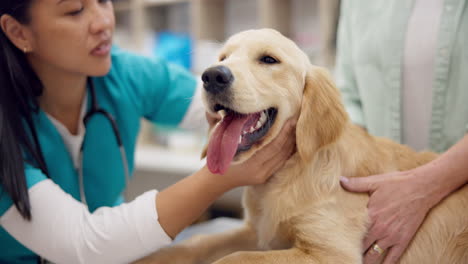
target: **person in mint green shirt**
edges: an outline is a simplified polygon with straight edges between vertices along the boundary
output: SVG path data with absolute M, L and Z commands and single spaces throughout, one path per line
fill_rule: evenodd
M 0 253 L 0 263 L 37 263 L 41 258 L 56 263 L 126 263 L 139 259 L 170 243 L 176 234 L 195 220 L 212 202 L 226 191 L 239 186 L 262 183 L 283 165 L 294 149 L 293 124 L 286 125 L 277 139 L 245 163 L 231 166 L 224 175 L 214 175 L 205 167 L 159 193 L 154 189 L 125 204 L 121 196 L 126 184 L 126 172 L 133 173 L 135 145 L 141 117 L 163 125 L 184 126 L 206 118 L 196 92 L 197 82 L 191 74 L 183 69 L 160 60 L 138 56 L 112 46 L 112 37 L 115 25 L 112 2 L 107 0 L 1 0 L 0 5 Z M 109 113 L 120 135 L 119 142 L 109 119 L 105 118 Z M 106 114 L 101 112 L 88 119 L 88 112 L 104 109 Z M 212 123 L 217 117 L 208 116 Z
M 363 243 L 364 263 L 377 263 L 382 260 L 381 252 L 373 249 L 376 244 L 387 254 L 383 263 L 388 264 L 397 262 L 431 208 L 455 191 L 465 186 L 468 181 L 468 105 L 468 53 L 466 47 L 468 40 L 468 0 L 355 1 L 343 0 L 341 8 L 337 48 L 336 81 L 342 93 L 344 102 L 352 121 L 366 129 L 373 135 L 387 137 L 418 150 L 432 150 L 442 154 L 432 162 L 412 170 L 392 173 L 363 178 L 342 178 L 342 184 L 348 191 L 367 192 L 371 195 L 368 206 L 372 224 Z

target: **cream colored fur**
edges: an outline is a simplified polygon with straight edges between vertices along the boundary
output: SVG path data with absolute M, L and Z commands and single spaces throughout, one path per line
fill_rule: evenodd
M 243 263 L 321 263 L 346 264 L 362 262 L 362 240 L 366 232 L 368 223 L 367 209 L 368 195 L 345 192 L 339 185 L 339 176 L 361 177 L 381 173 L 414 168 L 435 158 L 436 154 L 427 152 L 417 153 L 407 147 L 383 138 L 374 137 L 350 122 L 341 102 L 339 93 L 326 71 L 310 64 L 306 55 L 291 41 L 275 31 L 265 29 L 239 33 L 230 38 L 221 53 L 219 65 L 227 66 L 234 74 L 233 93 L 234 110 L 245 113 L 257 112 L 270 107 L 277 107 L 278 115 L 274 125 L 265 138 L 252 149 L 236 157 L 235 162 L 242 162 L 277 136 L 285 120 L 293 116 L 299 116 L 296 132 L 297 153 L 289 160 L 285 166 L 264 185 L 247 187 L 244 194 L 245 224 L 243 228 L 220 234 L 195 237 L 179 245 L 163 249 L 137 263 L 181 264 L 198 263 L 234 264 Z M 465 216 L 468 205 L 468 187 L 465 186 L 445 200 L 432 210 L 403 256 L 400 263 L 468 263 L 468 221 Z M 280 64 L 268 65 L 259 63 L 259 57 L 269 55 L 279 60 Z M 205 95 L 205 102 L 208 108 L 212 107 L 209 96 Z

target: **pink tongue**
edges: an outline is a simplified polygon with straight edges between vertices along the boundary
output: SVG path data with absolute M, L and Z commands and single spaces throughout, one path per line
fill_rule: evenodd
M 247 122 L 249 115 L 237 116 L 227 115 L 216 128 L 212 135 L 208 146 L 207 157 L 207 164 L 210 171 L 217 174 L 224 174 L 228 168 L 237 150 L 240 136 L 244 125 Z

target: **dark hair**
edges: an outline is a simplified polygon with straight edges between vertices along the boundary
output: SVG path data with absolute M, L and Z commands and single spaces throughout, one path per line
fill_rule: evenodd
M 38 141 L 32 118 L 33 114 L 38 111 L 38 96 L 42 94 L 43 87 L 39 79 L 28 62 L 25 54 L 8 39 L 4 32 L 0 28 L 0 185 L 4 192 L 9 194 L 20 214 L 27 220 L 31 219 L 31 211 L 25 174 L 25 162 L 28 162 L 42 170 L 47 176 L 47 169 Z M 0 17 L 5 14 L 10 15 L 22 24 L 30 23 L 29 9 L 33 0 L 0 0 Z

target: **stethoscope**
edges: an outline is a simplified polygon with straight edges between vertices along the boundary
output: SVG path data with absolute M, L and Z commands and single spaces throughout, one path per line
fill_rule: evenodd
M 123 145 L 121 136 L 119 131 L 114 117 L 108 112 L 99 106 L 96 98 L 95 89 L 93 81 L 90 76 L 87 81 L 90 93 L 91 105 L 91 109 L 85 114 L 83 122 L 85 127 L 91 118 L 96 115 L 101 115 L 105 117 L 111 125 L 113 130 L 113 133 L 120 151 L 120 154 L 123 166 L 125 178 L 126 185 L 127 187 L 130 179 L 128 167 L 128 163 L 125 151 Z M 87 206 L 86 198 L 84 189 L 83 172 L 83 153 L 84 139 L 80 146 L 79 159 L 79 163 L 80 165 L 78 169 L 79 184 L 80 198 L 83 204 Z M 43 258 L 39 256 L 39 264 L 45 264 L 50 263 Z
M 85 114 L 83 122 L 85 127 L 90 119 L 94 116 L 101 115 L 105 117 L 112 126 L 113 133 L 117 143 L 119 149 L 124 171 L 126 186 L 128 185 L 130 178 L 127 159 L 120 132 L 119 131 L 114 117 L 108 112 L 99 106 L 96 98 L 95 89 L 93 81 L 90 76 L 87 81 L 90 93 L 91 105 L 91 109 Z M 80 165 L 78 169 L 79 185 L 80 197 L 83 204 L 87 205 L 85 193 L 84 189 L 83 168 L 83 153 L 84 139 L 81 145 L 79 155 L 79 163 Z

